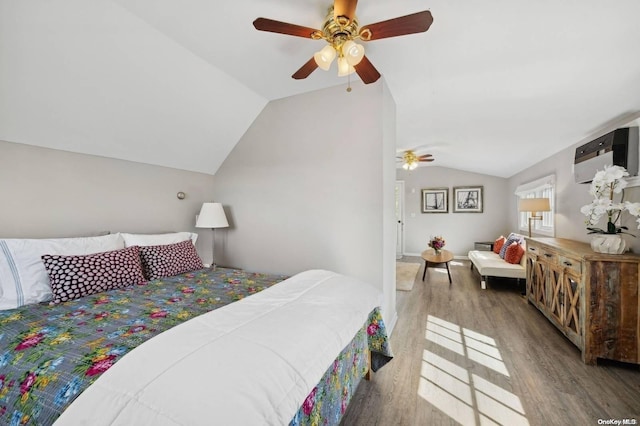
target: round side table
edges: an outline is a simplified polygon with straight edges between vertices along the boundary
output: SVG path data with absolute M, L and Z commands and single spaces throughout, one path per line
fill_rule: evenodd
M 432 265 L 445 264 L 447 271 L 450 285 L 452 281 L 449 268 L 449 263 L 454 257 L 453 253 L 447 250 L 440 250 L 440 254 L 436 254 L 433 249 L 428 249 L 422 252 L 421 256 L 425 261 L 425 266 L 422 279 L 424 281 L 425 279 L 426 271 L 430 264 Z

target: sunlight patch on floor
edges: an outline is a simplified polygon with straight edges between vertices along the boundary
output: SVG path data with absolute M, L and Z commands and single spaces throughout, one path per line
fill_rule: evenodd
M 476 425 L 475 414 L 473 408 L 428 380 L 421 378 L 418 391 L 419 395 L 444 412 L 450 417 L 462 425 Z
M 426 378 L 424 370 L 427 364 L 434 366 L 445 372 L 458 380 L 464 383 L 469 384 L 469 376 L 466 369 L 431 352 L 424 349 L 423 354 L 423 369 L 422 374 Z
M 423 353 L 421 375 L 417 394 L 451 418 L 463 425 L 513 425 L 517 426 L 529 424 L 519 397 L 472 372 L 474 363 L 481 364 L 508 377 L 509 375 L 495 340 L 489 337 L 433 316 L 428 316 L 425 336 L 427 340 L 466 358 L 471 367 L 465 367 L 425 349 Z
M 500 360 L 496 359 L 481 352 L 477 351 L 472 348 L 467 348 L 467 357 L 472 360 L 506 376 L 509 377 L 509 374 L 504 363 Z
M 465 334 L 465 342 L 468 348 L 471 348 L 488 356 L 490 356 L 498 360 L 502 360 L 499 350 L 495 346 L 470 338 Z
M 426 339 L 457 353 L 464 356 L 464 350 L 462 338 L 459 327 L 453 324 L 441 321 L 428 321 L 427 325 L 426 336 L 425 334 Z
M 461 328 L 457 325 L 452 323 L 433 316 L 429 315 L 427 325 L 431 324 L 435 324 L 448 329 L 455 332 L 460 333 Z
M 452 340 L 459 343 L 462 343 L 462 337 L 459 330 L 453 330 L 449 328 L 440 325 L 432 322 L 427 324 L 427 331 L 431 331 L 442 336 Z
M 496 343 L 494 339 L 487 336 L 465 328 L 463 328 L 463 333 L 464 333 L 466 337 L 473 339 L 477 341 L 485 343 L 489 345 L 496 346 Z

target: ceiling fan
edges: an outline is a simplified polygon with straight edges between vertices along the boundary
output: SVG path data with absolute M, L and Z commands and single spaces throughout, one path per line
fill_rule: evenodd
M 414 150 L 409 149 L 404 151 L 403 155 L 400 157 L 396 157 L 397 160 L 402 162 L 402 168 L 406 170 L 413 170 L 417 167 L 420 162 L 434 162 L 433 154 L 429 154 L 417 155 Z
M 433 18 L 430 11 L 424 11 L 371 24 L 360 26 L 355 13 L 358 0 L 334 0 L 334 4 L 330 7 L 321 30 L 260 17 L 253 22 L 254 27 L 258 30 L 319 40 L 325 40 L 328 44 L 319 51 L 297 71 L 291 76 L 295 79 L 305 79 L 318 67 L 324 70 L 328 70 L 333 60 L 337 57 L 339 76 L 345 76 L 356 72 L 365 84 L 374 83 L 381 75 L 365 55 L 363 46 L 355 42 L 355 40 L 369 41 L 427 31 L 433 22 Z

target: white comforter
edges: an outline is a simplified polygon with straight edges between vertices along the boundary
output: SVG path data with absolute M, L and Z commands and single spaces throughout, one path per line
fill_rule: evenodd
M 327 271 L 314 270 L 304 272 L 259 293 L 181 324 L 159 335 L 127 354 L 78 397 L 57 421 L 55 425 L 265 425 L 285 425 L 289 423 L 305 399 L 335 358 L 367 320 L 369 312 L 382 303 L 380 293 L 371 285 Z

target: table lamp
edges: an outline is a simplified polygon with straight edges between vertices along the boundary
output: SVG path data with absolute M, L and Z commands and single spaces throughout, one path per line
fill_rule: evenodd
M 531 237 L 531 220 L 542 220 L 542 215 L 538 215 L 537 212 L 551 211 L 550 203 L 548 198 L 522 198 L 519 200 L 519 204 L 518 208 L 519 212 L 531 212 L 531 215 L 528 219 L 528 236 Z
M 221 203 L 203 203 L 199 214 L 196 218 L 196 228 L 212 228 L 212 267 L 215 271 L 216 266 L 215 261 L 215 228 L 224 228 L 229 226 L 223 207 Z

